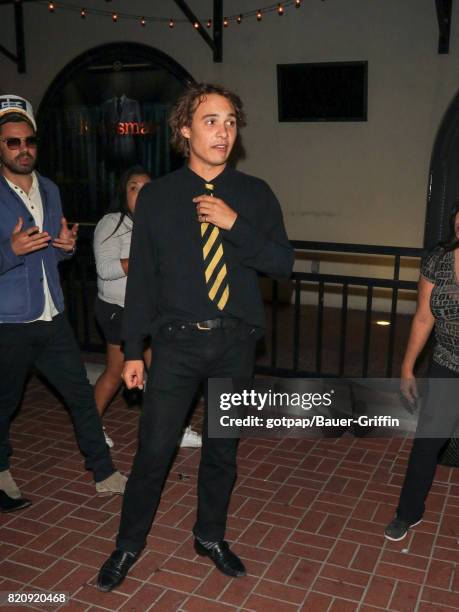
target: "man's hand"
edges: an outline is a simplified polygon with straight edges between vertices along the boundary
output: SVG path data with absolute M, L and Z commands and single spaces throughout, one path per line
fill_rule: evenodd
M 58 236 L 52 243 L 54 247 L 62 249 L 66 252 L 70 252 L 74 250 L 76 246 L 77 237 L 78 233 L 78 223 L 73 224 L 71 230 L 68 226 L 67 221 L 64 216 L 61 219 L 61 229 Z
M 409 402 L 410 406 L 414 407 L 418 398 L 418 394 L 416 382 L 414 375 L 406 376 L 402 376 L 400 383 L 400 389 L 402 396 Z
M 129 360 L 125 362 L 122 375 L 122 378 L 128 390 L 135 388 L 143 389 L 144 385 L 144 364 L 143 360 Z
M 238 216 L 236 212 L 221 199 L 210 195 L 203 195 L 193 198 L 193 202 L 197 204 L 196 208 L 199 222 L 207 222 L 225 230 L 230 230 L 233 226 Z
M 51 238 L 47 232 L 40 232 L 37 226 L 32 227 L 22 231 L 23 224 L 23 220 L 20 216 L 16 225 L 13 230 L 11 237 L 11 247 L 16 256 L 22 256 L 46 247 L 51 239 Z

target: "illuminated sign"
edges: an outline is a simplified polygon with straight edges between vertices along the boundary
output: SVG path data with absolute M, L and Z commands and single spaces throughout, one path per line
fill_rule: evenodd
M 157 124 L 149 122 L 120 122 L 116 124 L 116 133 L 119 135 L 146 135 L 154 133 L 157 130 L 158 126 Z
M 145 121 L 117 122 L 112 124 L 102 123 L 95 125 L 91 122 L 80 118 L 79 127 L 79 135 L 81 136 L 91 134 L 95 132 L 101 134 L 108 134 L 122 136 L 146 136 L 153 135 L 161 125 L 158 123 Z

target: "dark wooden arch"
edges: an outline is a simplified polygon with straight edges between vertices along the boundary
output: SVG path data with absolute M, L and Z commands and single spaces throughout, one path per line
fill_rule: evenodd
M 170 88 L 159 85 L 158 91 L 151 91 L 153 99 L 159 99 L 161 103 L 174 104 L 176 99 L 187 85 L 195 82 L 190 74 L 172 58 L 156 48 L 135 42 L 120 41 L 101 45 L 84 51 L 64 66 L 57 74 L 50 84 L 39 106 L 37 114 L 38 133 L 41 141 L 40 150 L 39 169 L 47 176 L 51 177 L 60 186 L 66 215 L 83 222 L 93 223 L 100 217 L 114 197 L 113 177 L 119 179 L 122 167 L 112 166 L 109 171 L 111 175 L 111 183 L 102 188 L 95 194 L 96 189 L 93 175 L 83 173 L 86 179 L 81 181 L 81 164 L 77 164 L 76 173 L 63 162 L 54 158 L 58 145 L 51 139 L 58 137 L 55 133 L 56 116 L 63 107 L 62 96 L 68 87 L 88 71 L 105 76 L 129 73 L 131 81 L 142 88 L 144 70 L 158 71 L 175 84 Z M 167 155 L 159 156 L 160 160 L 152 176 L 156 177 L 175 169 L 183 164 L 182 156 L 168 148 Z M 92 90 L 83 91 L 83 105 L 92 97 Z M 62 134 L 62 140 L 66 140 L 68 146 L 71 138 L 70 133 Z M 83 207 L 77 205 L 78 198 L 85 203 Z M 101 151 L 103 147 L 99 143 L 96 148 Z
M 148 62 L 152 62 L 164 68 L 185 85 L 195 82 L 193 78 L 184 68 L 168 55 L 156 48 L 143 44 L 135 42 L 119 41 L 121 42 L 113 42 L 97 46 L 85 51 L 64 66 L 51 83 L 42 99 L 37 112 L 37 119 L 39 126 L 43 121 L 47 109 L 53 107 L 54 99 L 65 85 L 80 71 L 86 67 L 101 61 L 117 61 L 112 57 L 117 57 L 120 62 L 122 57 L 128 54 L 134 55 Z

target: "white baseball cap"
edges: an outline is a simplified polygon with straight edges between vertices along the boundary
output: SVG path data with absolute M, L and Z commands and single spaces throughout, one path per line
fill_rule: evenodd
M 29 101 L 19 96 L 12 94 L 0 95 L 0 125 L 8 122 L 12 117 L 6 117 L 12 114 L 24 116 L 25 120 L 29 122 L 36 131 L 37 128 L 32 106 Z

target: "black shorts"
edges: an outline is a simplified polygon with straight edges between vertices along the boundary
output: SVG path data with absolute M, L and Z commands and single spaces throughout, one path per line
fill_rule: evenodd
M 121 325 L 124 308 L 116 304 L 112 304 L 102 300 L 97 296 L 95 303 L 95 314 L 96 320 L 103 333 L 105 339 L 108 344 L 121 345 Z

